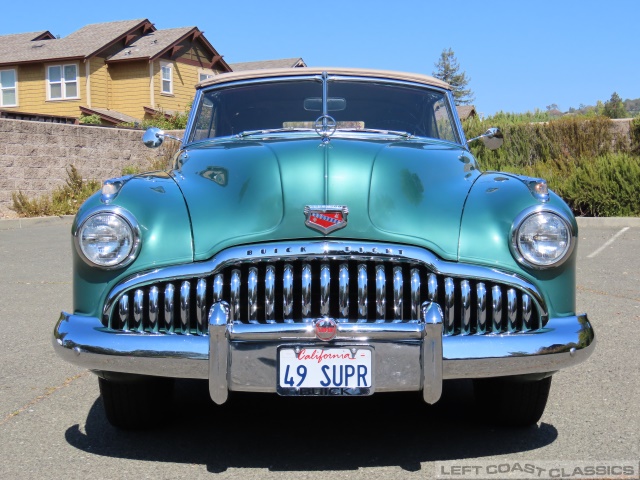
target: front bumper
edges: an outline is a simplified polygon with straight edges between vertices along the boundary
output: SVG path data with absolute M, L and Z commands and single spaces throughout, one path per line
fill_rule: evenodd
M 421 320 L 407 323 L 339 323 L 337 335 L 330 343 L 316 339 L 312 323 L 282 324 L 243 324 L 230 322 L 227 305 L 221 302 L 212 307 L 209 316 L 209 336 L 152 334 L 113 331 L 104 327 L 98 318 L 62 313 L 54 331 L 53 344 L 57 353 L 69 362 L 92 370 L 180 378 L 209 379 L 211 398 L 217 403 L 225 402 L 229 391 L 276 392 L 277 372 L 277 351 L 279 346 L 369 346 L 375 351 L 374 384 L 375 391 L 422 391 L 425 401 L 433 404 L 440 396 L 443 379 L 498 377 L 552 372 L 580 363 L 589 357 L 595 346 L 594 333 L 586 314 L 549 320 L 544 328 L 526 333 L 442 336 L 442 314 L 438 305 L 424 302 Z

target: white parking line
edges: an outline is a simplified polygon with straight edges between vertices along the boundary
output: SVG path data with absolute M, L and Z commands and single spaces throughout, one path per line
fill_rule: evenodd
M 618 232 L 611 238 L 595 251 L 587 256 L 587 258 L 592 258 L 599 254 L 600 253 L 606 248 L 612 244 L 616 239 L 630 228 L 631 227 L 626 227 L 624 228 Z

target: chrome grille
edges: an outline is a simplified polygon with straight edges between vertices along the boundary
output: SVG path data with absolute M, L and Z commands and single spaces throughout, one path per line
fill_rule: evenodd
M 115 330 L 192 335 L 208 335 L 208 312 L 214 302 L 225 300 L 230 304 L 230 314 L 234 322 L 267 324 L 278 323 L 310 322 L 319 317 L 329 316 L 340 322 L 408 322 L 419 318 L 420 306 L 426 300 L 438 303 L 443 308 L 444 335 L 464 335 L 525 332 L 542 328 L 541 317 L 530 294 L 517 287 L 487 279 L 468 278 L 432 272 L 425 264 L 404 259 L 377 257 L 350 257 L 314 258 L 268 259 L 257 262 L 228 262 L 212 274 L 169 281 L 159 281 L 136 288 L 130 288 L 121 293 L 110 315 L 106 315 L 107 326 Z

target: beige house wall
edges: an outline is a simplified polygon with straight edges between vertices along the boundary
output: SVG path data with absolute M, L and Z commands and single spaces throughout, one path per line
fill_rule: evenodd
M 139 119 L 144 118 L 144 111 L 143 107 L 150 104 L 149 73 L 148 61 L 137 61 L 136 62 L 116 63 L 108 65 L 109 77 L 109 108 L 133 117 Z

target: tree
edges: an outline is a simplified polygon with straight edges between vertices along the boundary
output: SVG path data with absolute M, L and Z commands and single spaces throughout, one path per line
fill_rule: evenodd
M 608 117 L 613 119 L 618 118 L 627 118 L 628 114 L 625 109 L 621 98 L 615 91 L 609 100 L 605 102 L 603 112 L 604 115 Z
M 475 99 L 471 90 L 466 88 L 470 80 L 464 71 L 460 73 L 460 67 L 453 50 L 450 48 L 443 50 L 438 61 L 435 65 L 436 69 L 433 73 L 433 76 L 447 83 L 453 87 L 453 94 L 456 105 L 467 105 L 472 104 Z

